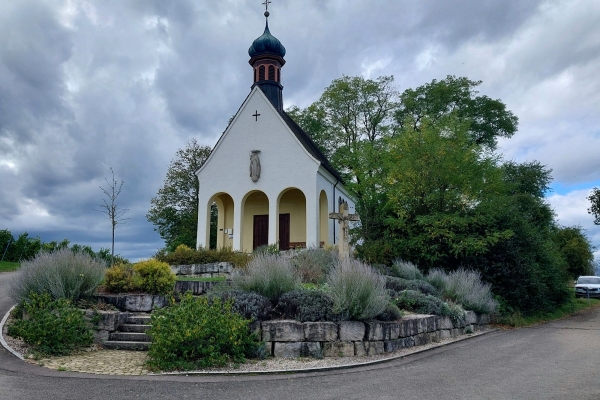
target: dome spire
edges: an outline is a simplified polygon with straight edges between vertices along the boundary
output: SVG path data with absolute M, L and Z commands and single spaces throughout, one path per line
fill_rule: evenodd
M 284 58 L 286 50 L 279 40 L 270 33 L 268 22 L 268 18 L 270 14 L 268 7 L 272 0 L 264 0 L 263 4 L 265 7 L 264 15 L 266 19 L 264 33 L 258 38 L 254 40 L 248 51 L 250 58 L 249 63 L 253 68 L 254 86 L 259 86 L 279 111 L 283 109 L 281 77 L 281 69 L 285 62 Z

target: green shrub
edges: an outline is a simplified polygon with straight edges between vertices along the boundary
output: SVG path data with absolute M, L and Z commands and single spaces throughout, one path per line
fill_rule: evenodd
M 395 304 L 400 308 L 422 314 L 429 314 L 447 316 L 451 317 L 455 321 L 465 318 L 465 312 L 459 305 L 451 303 L 447 303 L 440 299 L 434 296 L 424 294 L 420 292 L 412 290 L 406 290 L 399 293 L 397 297 L 394 300 Z
M 239 291 L 240 290 L 229 290 L 226 291 L 209 294 L 211 299 L 214 297 L 219 298 L 222 302 L 233 301 L 232 310 L 233 311 L 239 314 L 245 319 L 255 321 L 261 321 L 267 319 L 272 309 L 272 305 L 269 299 L 256 293 Z
M 132 264 L 116 264 L 106 270 L 104 281 L 104 284 L 107 290 L 112 293 L 118 293 L 136 291 L 141 284 L 134 279 L 134 270 Z
M 418 268 L 412 263 L 398 259 L 393 262 L 391 269 L 392 273 L 391 275 L 396 277 L 401 278 L 408 280 L 421 280 L 425 277 Z
M 389 301 L 384 310 L 374 318 L 379 321 L 396 321 L 401 318 L 402 318 L 403 314 L 402 312 L 396 305 L 393 301 Z
M 233 276 L 233 283 L 244 291 L 255 292 L 268 298 L 274 305 L 279 301 L 280 296 L 299 287 L 300 283 L 300 278 L 290 260 L 286 258 L 266 253 L 261 254 L 257 254 L 247 265 L 246 269 L 240 274 Z
M 15 320 L 13 324 L 8 327 L 8 334 L 14 337 L 21 338 L 33 348 L 34 352 L 43 355 L 66 355 L 74 351 L 91 345 L 93 340 L 92 331 L 84 317 L 84 313 L 73 306 L 70 300 L 60 298 L 55 300 L 47 293 L 40 294 L 31 293 L 20 305 L 20 314 L 26 318 Z
M 304 283 L 308 283 L 319 284 L 325 281 L 327 273 L 333 266 L 337 262 L 338 256 L 334 251 L 318 248 L 308 248 L 297 253 L 293 258 L 293 262 Z
M 398 292 L 405 290 L 415 290 L 420 292 L 424 294 L 428 294 L 434 296 L 439 296 L 439 292 L 436 288 L 426 281 L 422 280 L 410 280 L 388 276 L 386 278 L 386 288 L 389 290 L 392 297 L 396 296 Z
M 498 307 L 498 303 L 493 297 L 491 290 L 491 286 L 482 282 L 480 272 L 462 269 L 448 273 L 445 273 L 439 270 L 432 270 L 428 276 L 428 280 L 441 287 L 441 293 L 444 298 L 461 304 L 465 309 L 483 313 L 492 313 L 496 311 Z
M 367 265 L 357 260 L 339 260 L 330 272 L 327 279 L 327 283 L 329 287 L 329 292 L 333 299 L 334 303 L 333 311 L 338 314 L 346 314 L 349 318 L 357 320 L 364 320 L 373 318 L 385 310 L 389 299 L 388 295 L 385 288 L 385 278 Z
M 170 265 L 180 265 L 203 264 L 221 262 L 229 262 L 240 268 L 244 268 L 252 256 L 242 252 L 234 251 L 229 247 L 217 249 L 210 249 L 200 248 L 196 250 L 190 248 L 184 245 L 179 245 L 174 252 L 168 253 L 164 250 L 157 252 L 155 258 Z
M 176 279 L 176 275 L 171 271 L 170 267 L 167 263 L 159 261 L 155 259 L 150 259 L 136 263 L 133 267 L 135 274 L 140 277 L 141 290 L 147 293 L 154 294 L 160 294 L 164 295 L 173 291 L 174 286 Z
M 284 294 L 280 299 L 274 310 L 284 318 L 295 319 L 301 322 L 334 321 L 340 320 L 341 316 L 333 312 L 333 300 L 331 296 L 319 290 L 307 290 L 299 289 Z
M 232 301 L 222 303 L 217 297 L 210 300 L 206 296 L 196 297 L 186 294 L 178 304 L 155 311 L 152 315 L 152 328 L 148 333 L 153 341 L 148 353 L 149 358 L 148 365 L 155 370 L 186 370 L 225 365 L 229 362 L 240 363 L 244 362 L 246 357 L 256 354 L 257 344 L 257 338 L 249 330 L 249 322 L 232 310 Z
M 10 290 L 11 295 L 18 303 L 27 299 L 31 293 L 39 294 L 47 293 L 54 299 L 68 299 L 74 301 L 83 298 L 88 298 L 94 293 L 104 277 L 106 266 L 86 253 L 75 253 L 66 247 L 52 253 L 40 252 L 31 260 L 23 262 L 19 273 L 12 283 Z

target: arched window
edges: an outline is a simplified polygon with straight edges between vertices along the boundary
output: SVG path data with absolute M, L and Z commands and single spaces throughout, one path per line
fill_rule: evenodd
M 270 65 L 268 71 L 268 79 L 274 81 L 275 79 L 275 67 L 272 65 Z
M 263 65 L 262 64 L 259 68 L 259 75 L 258 80 L 260 81 L 265 80 L 265 66 Z

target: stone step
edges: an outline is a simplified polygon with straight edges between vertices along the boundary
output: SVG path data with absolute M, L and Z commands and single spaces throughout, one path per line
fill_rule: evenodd
M 119 327 L 119 331 L 122 332 L 129 332 L 144 333 L 151 329 L 152 325 L 136 324 L 124 324 Z
M 147 351 L 151 344 L 150 342 L 128 341 L 115 341 L 111 340 L 109 341 L 105 341 L 103 345 L 105 349 L 119 350 L 140 351 Z
M 133 324 L 150 325 L 151 323 L 151 317 L 148 315 L 132 315 L 126 318 L 126 324 Z
M 110 334 L 110 341 L 115 341 L 138 342 L 150 342 L 151 340 L 149 336 L 145 333 L 131 332 L 114 332 Z

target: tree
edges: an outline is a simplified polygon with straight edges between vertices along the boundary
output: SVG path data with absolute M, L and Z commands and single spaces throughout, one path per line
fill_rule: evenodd
M 119 207 L 116 203 L 116 201 L 121 192 L 124 183 L 123 179 L 119 184 L 115 179 L 114 172 L 111 166 L 110 168 L 111 174 L 111 179 L 110 183 L 106 177 L 105 180 L 108 186 L 107 188 L 99 187 L 108 199 L 103 199 L 103 204 L 97 205 L 102 209 L 94 211 L 105 213 L 111 221 L 112 232 L 111 251 L 111 266 L 114 261 L 115 229 L 118 224 L 126 223 L 124 222 L 130 218 L 123 218 L 123 216 L 129 209 L 119 209 Z
M 588 213 L 594 216 L 594 224 L 600 225 L 600 188 L 593 188 L 591 194 L 586 198 L 591 202 L 591 206 L 588 210 Z
M 184 149 L 179 149 L 170 164 L 163 185 L 158 191 L 156 196 L 151 199 L 151 207 L 146 215 L 147 219 L 155 225 L 155 229 L 165 241 L 167 251 L 174 251 L 178 245 L 184 244 L 192 248 L 196 247 L 198 212 L 199 184 L 197 179 L 196 172 L 203 164 L 210 154 L 211 150 L 209 146 L 200 146 L 195 139 L 191 139 Z
M 582 275 L 593 275 L 595 271 L 594 258 L 593 252 L 594 248 L 589 239 L 585 236 L 583 228 L 579 226 L 571 227 L 557 227 L 555 234 L 555 242 L 565 261 L 566 267 L 570 277 L 574 279 Z
M 470 138 L 476 144 L 485 146 L 493 151 L 496 147 L 498 137 L 510 137 L 517 131 L 518 119 L 500 100 L 495 100 L 485 96 L 477 96 L 476 87 L 480 85 L 482 81 L 473 81 L 463 77 L 447 76 L 443 81 L 434 80 L 415 89 L 407 89 L 402 93 L 399 107 L 395 113 L 395 119 L 400 131 L 408 125 L 417 130 L 425 117 L 430 121 L 435 122 L 451 114 L 468 124 Z

